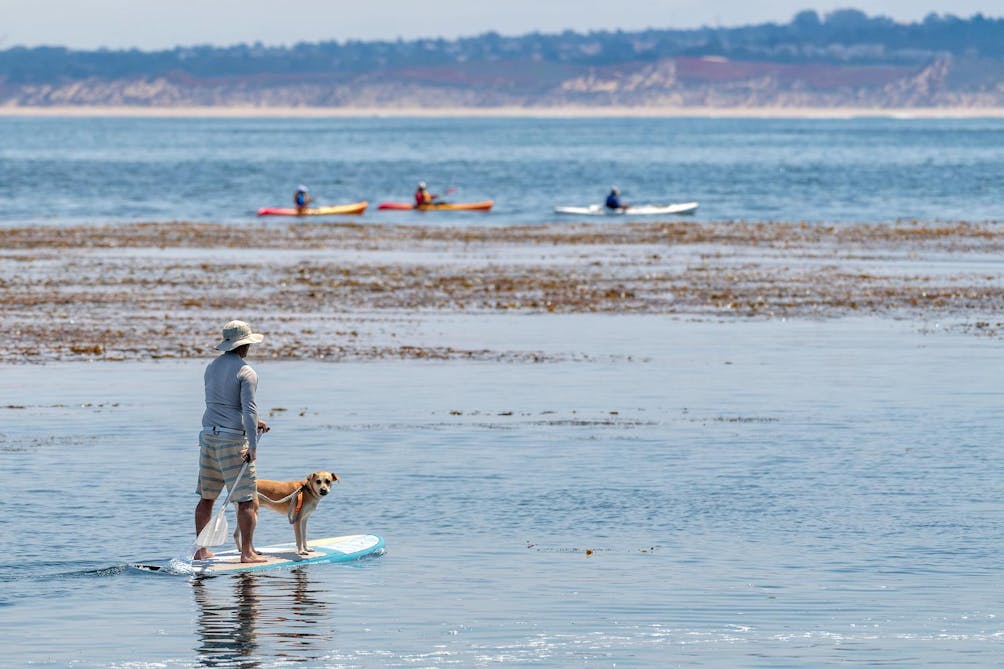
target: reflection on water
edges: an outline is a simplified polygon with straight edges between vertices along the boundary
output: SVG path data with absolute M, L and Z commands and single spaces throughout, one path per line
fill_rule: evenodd
M 300 661 L 315 659 L 330 649 L 334 633 L 327 623 L 328 592 L 311 585 L 308 570 L 299 569 L 279 574 L 244 573 L 222 578 L 196 578 L 191 582 L 197 609 L 195 631 L 197 642 L 195 648 L 200 666 L 222 666 L 257 667 L 276 658 L 287 658 Z

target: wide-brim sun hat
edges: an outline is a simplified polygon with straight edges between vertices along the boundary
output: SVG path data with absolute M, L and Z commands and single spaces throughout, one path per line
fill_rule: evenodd
M 214 347 L 221 351 L 230 351 L 245 344 L 256 344 L 262 342 L 265 336 L 261 334 L 253 333 L 252 328 L 246 322 L 235 320 L 227 323 L 222 330 L 222 334 L 223 340 Z

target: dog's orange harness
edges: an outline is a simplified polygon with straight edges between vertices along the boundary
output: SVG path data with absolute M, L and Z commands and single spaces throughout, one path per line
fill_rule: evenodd
M 287 513 L 290 524 L 295 524 L 302 510 L 304 499 L 304 494 L 307 492 L 312 492 L 308 483 L 306 480 L 300 485 L 300 490 L 296 493 L 295 497 L 291 499 L 288 514 Z

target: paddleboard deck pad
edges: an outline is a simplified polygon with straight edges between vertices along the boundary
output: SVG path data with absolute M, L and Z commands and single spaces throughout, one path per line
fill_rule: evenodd
M 324 563 L 347 562 L 365 557 L 382 555 L 385 551 L 383 538 L 376 535 L 349 535 L 309 540 L 310 552 L 305 557 L 298 554 L 294 543 L 259 547 L 258 551 L 266 558 L 266 562 L 256 563 L 241 563 L 239 551 L 233 550 L 216 552 L 213 558 L 206 560 L 190 561 L 174 560 L 131 565 L 136 569 L 149 572 L 189 575 L 218 575 Z

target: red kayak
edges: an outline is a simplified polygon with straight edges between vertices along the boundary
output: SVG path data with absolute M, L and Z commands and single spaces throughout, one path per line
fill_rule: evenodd
M 412 203 L 385 202 L 378 204 L 378 209 L 383 210 L 446 210 L 487 211 L 491 209 L 494 203 L 491 199 L 485 201 L 469 203 L 433 203 L 426 205 L 417 206 Z

